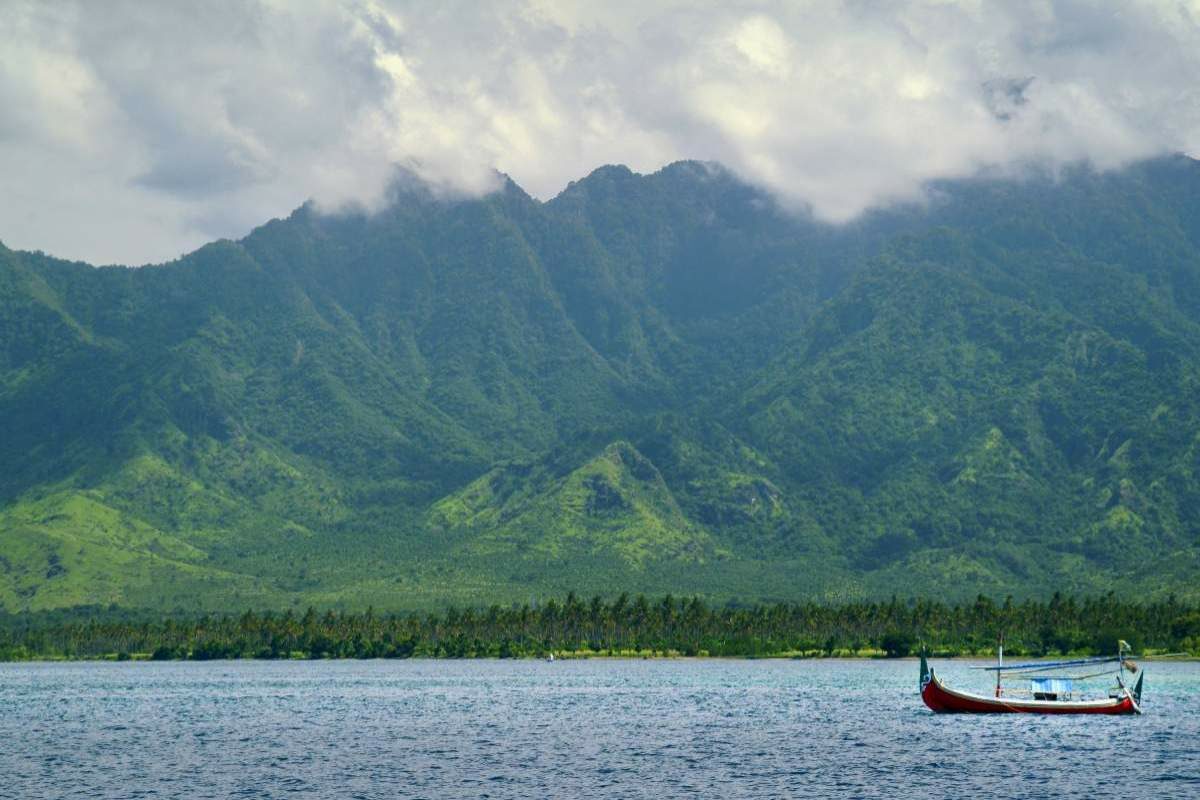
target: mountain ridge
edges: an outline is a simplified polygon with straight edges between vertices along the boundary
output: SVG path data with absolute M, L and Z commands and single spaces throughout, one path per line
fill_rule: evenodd
M 322 215 L 309 204 L 236 240 L 215 242 L 164 266 L 96 268 L 0 247 L 0 554 L 0 605 L 17 610 L 107 602 L 152 608 L 317 604 L 398 608 L 522 598 L 551 591 L 669 591 L 738 599 L 873 595 L 901 590 L 960 597 L 1128 586 L 1130 591 L 1194 593 L 1200 509 L 1197 385 L 1200 347 L 1200 164 L 1170 157 L 1106 174 L 1077 169 L 1060 179 L 939 183 L 928 205 L 879 210 L 840 228 L 779 211 L 768 196 L 716 165 L 681 161 L 649 176 L 603 166 L 543 203 L 508 180 L 483 199 L 441 198 L 404 186 L 382 212 Z

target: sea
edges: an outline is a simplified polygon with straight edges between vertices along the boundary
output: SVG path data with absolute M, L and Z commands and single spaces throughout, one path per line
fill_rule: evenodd
M 0 664 L 0 798 L 53 798 L 735 798 L 1200 798 L 1200 663 L 1145 663 L 1144 715 L 1131 717 L 965 716 L 932 714 L 920 702 L 916 660 L 594 660 L 440 660 L 265 662 L 99 662 Z M 957 660 L 933 663 L 950 685 L 987 692 L 988 676 Z

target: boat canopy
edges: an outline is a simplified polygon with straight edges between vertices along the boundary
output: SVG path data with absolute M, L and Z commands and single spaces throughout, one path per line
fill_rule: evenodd
M 1072 693 L 1073 689 L 1073 680 L 1070 678 L 1051 678 L 1033 678 L 1031 681 L 1031 691 L 1036 694 L 1059 695 L 1068 695 Z

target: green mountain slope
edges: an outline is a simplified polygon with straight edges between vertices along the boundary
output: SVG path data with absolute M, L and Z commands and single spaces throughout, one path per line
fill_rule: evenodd
M 778 211 L 769 198 L 715 166 L 683 161 L 647 177 L 607 166 L 540 204 L 509 181 L 481 200 L 447 199 L 400 175 L 384 212 L 325 216 L 306 206 L 237 242 L 219 241 L 168 265 L 135 269 L 94 267 L 0 249 L 0 604 L 9 610 L 100 603 L 156 608 L 322 605 L 395 608 L 515 600 L 557 590 L 671 592 L 752 599 L 908 594 L 1042 593 L 1054 589 L 1196 595 L 1200 560 L 1200 163 L 1173 157 L 1102 175 L 1080 169 L 1055 178 L 936 185 L 928 205 L 877 212 L 837 228 Z

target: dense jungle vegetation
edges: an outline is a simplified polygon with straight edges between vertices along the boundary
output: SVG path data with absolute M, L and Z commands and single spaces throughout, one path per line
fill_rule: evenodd
M 788 603 L 747 607 L 712 607 L 699 598 L 620 596 L 607 602 L 598 596 L 586 602 L 573 595 L 534 606 L 449 609 L 442 613 L 376 614 L 371 608 L 364 612 L 248 613 L 148 620 L 101 608 L 0 617 L 0 661 L 40 658 L 213 659 L 476 657 L 505 658 L 540 656 L 798 656 L 908 655 L 922 648 L 936 655 L 980 655 L 993 653 L 1001 631 L 1009 655 L 1112 654 L 1121 638 L 1139 651 L 1200 653 L 1200 608 L 1170 599 L 1160 602 L 1128 603 L 1109 596 L 1081 601 L 1056 595 L 1048 602 L 995 602 L 981 595 L 972 603 L 952 605 L 923 601 L 840 604 Z
M 733 598 L 787 617 L 809 601 L 845 610 L 895 593 L 965 602 L 979 594 L 1024 599 L 1061 593 L 1200 602 L 1200 163 L 1178 156 L 1101 174 L 1083 167 L 1060 174 L 933 185 L 927 203 L 883 209 L 836 228 L 788 210 L 718 166 L 682 161 L 650 176 L 605 166 L 542 203 L 505 179 L 484 198 L 444 198 L 400 174 L 389 207 L 376 214 L 322 215 L 308 205 L 235 241 L 218 241 L 167 265 L 100 268 L 0 247 L 0 608 L 13 612 L 114 605 L 160 613 L 289 609 L 297 626 L 305 608 L 392 612 L 517 603 L 555 594 L 698 595 L 717 609 Z M 784 647 L 877 645 L 877 629 L 800 627 Z M 415 618 L 379 616 L 372 622 L 421 648 L 448 646 Z M 541 630 L 520 647 L 550 647 L 559 634 Z M 692 636 L 693 649 L 723 652 L 722 645 Z M 647 644 L 634 627 L 616 645 Z

